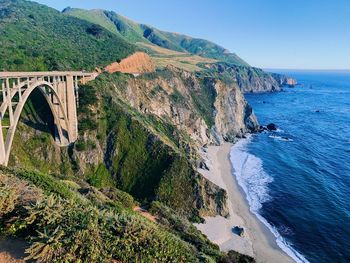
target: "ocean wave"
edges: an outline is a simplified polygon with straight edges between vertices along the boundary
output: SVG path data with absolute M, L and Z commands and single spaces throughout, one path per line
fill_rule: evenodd
M 271 135 L 269 135 L 269 137 L 277 140 L 284 141 L 293 141 L 293 139 L 286 137 L 282 136 L 278 136 L 273 134 Z
M 272 177 L 264 171 L 262 160 L 247 151 L 247 145 L 252 141 L 252 136 L 245 139 L 241 139 L 231 148 L 230 157 L 231 162 L 234 169 L 234 174 L 239 185 L 244 191 L 251 210 L 264 225 L 266 225 L 276 238 L 277 245 L 296 262 L 299 263 L 308 263 L 309 261 L 301 254 L 292 248 L 291 244 L 282 237 L 277 229 L 273 226 L 263 217 L 259 213 L 263 203 L 271 199 L 269 193 L 268 184 L 274 181 Z

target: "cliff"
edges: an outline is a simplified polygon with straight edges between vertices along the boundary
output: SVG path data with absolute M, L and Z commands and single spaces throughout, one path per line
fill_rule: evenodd
M 102 74 L 94 81 L 80 88 L 79 105 L 79 139 L 74 146 L 66 149 L 55 146 L 49 128 L 39 131 L 32 130 L 29 126 L 41 119 L 41 127 L 45 127 L 44 123 L 52 123 L 46 119 L 50 109 L 37 106 L 44 104 L 39 92 L 31 98 L 31 109 L 26 111 L 15 137 L 15 142 L 10 159 L 10 166 L 38 170 L 48 173 L 74 174 L 96 186 L 114 185 L 131 194 L 139 200 L 151 200 L 155 198 L 167 204 L 180 213 L 189 217 L 220 214 L 227 217 L 226 196 L 223 190 L 208 181 L 195 171 L 202 161 L 197 150 L 208 144 L 217 144 L 223 141 L 234 141 L 236 137 L 241 137 L 247 132 L 255 131 L 258 126 L 255 116 L 235 83 L 228 84 L 219 79 L 202 76 L 170 67 L 164 70 L 135 77 L 121 74 Z M 36 108 L 41 108 L 44 112 L 40 114 L 32 115 Z M 19 142 L 24 140 L 28 142 L 24 145 Z M 172 191 L 168 192 L 169 187 Z
M 288 86 L 293 87 L 297 85 L 298 84 L 296 79 L 292 78 L 282 74 L 272 73 L 271 72 L 272 77 L 277 81 L 280 86 Z
M 223 79 L 226 83 L 236 83 L 240 89 L 244 93 L 270 92 L 280 91 L 281 87 L 274 77 L 269 73 L 266 72 L 261 69 L 252 67 L 237 66 L 227 63 L 219 62 L 212 64 L 204 64 L 204 68 L 206 68 L 205 74 L 215 77 Z

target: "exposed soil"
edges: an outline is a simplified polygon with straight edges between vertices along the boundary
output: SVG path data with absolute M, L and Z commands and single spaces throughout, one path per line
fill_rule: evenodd
M 25 241 L 21 240 L 7 239 L 0 238 L 0 263 L 21 263 L 25 262 L 23 258 L 25 257 L 25 249 L 28 245 Z
M 142 208 L 138 206 L 135 206 L 133 209 L 133 211 L 135 211 L 139 213 L 146 218 L 154 222 L 157 222 L 157 218 L 156 217 L 152 215 L 148 212 Z
M 137 52 L 132 55 L 124 59 L 119 63 L 115 62 L 109 65 L 105 68 L 106 71 L 110 73 L 118 72 L 134 74 L 140 74 L 148 72 L 153 72 L 155 71 L 155 67 L 153 62 L 151 58 L 145 53 L 141 52 Z

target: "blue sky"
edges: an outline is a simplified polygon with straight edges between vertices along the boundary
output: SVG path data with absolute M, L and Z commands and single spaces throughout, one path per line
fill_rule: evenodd
M 97 1 L 69 0 L 39 0 L 39 2 L 60 10 L 68 6 L 88 9 L 99 8 L 115 11 L 136 21 L 148 24 L 164 30 L 181 33 L 210 40 L 219 44 L 236 53 L 250 64 L 254 66 L 266 68 L 317 69 L 350 69 L 350 0 L 344 0 L 208 0 L 178 0 L 174 1 L 158 0 L 101 0 Z

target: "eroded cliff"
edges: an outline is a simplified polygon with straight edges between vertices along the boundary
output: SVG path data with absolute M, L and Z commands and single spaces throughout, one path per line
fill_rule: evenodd
M 218 144 L 224 141 L 234 141 L 236 137 L 241 137 L 247 132 L 255 131 L 258 125 L 252 110 L 245 100 L 238 86 L 234 82 L 226 83 L 223 79 L 188 72 L 172 67 L 163 70 L 136 77 L 132 75 L 118 73 L 114 74 L 103 73 L 95 80 L 80 88 L 79 105 L 79 139 L 75 144 L 65 149 L 56 147 L 50 134 L 50 129 L 34 130 L 29 127 L 31 123 L 41 120 L 40 127 L 44 127 L 51 122 L 44 119 L 45 113 L 34 117 L 31 110 L 26 111 L 19 126 L 20 133 L 16 133 L 15 139 L 18 143 L 14 147 L 10 160 L 10 165 L 30 169 L 34 169 L 49 173 L 73 174 L 82 178 L 97 187 L 114 186 L 131 194 L 139 200 L 151 200 L 156 199 L 171 207 L 181 214 L 191 218 L 219 214 L 227 217 L 226 192 L 210 182 L 195 171 L 202 160 L 197 150 L 208 144 Z M 28 141 L 25 146 L 19 142 L 24 140 Z M 32 102 L 40 105 L 44 102 L 36 101 Z M 48 113 L 49 109 L 42 109 Z M 31 156 L 35 152 L 35 159 Z

